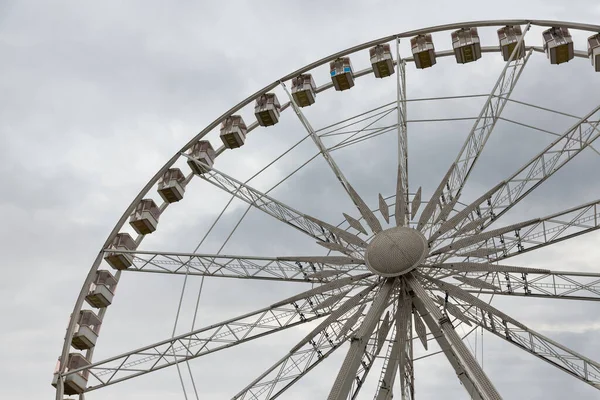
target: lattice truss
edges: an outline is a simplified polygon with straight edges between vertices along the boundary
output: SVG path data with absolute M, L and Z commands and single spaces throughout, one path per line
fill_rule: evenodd
M 264 308 L 110 358 L 64 372 L 63 379 L 76 373 L 89 376 L 88 392 L 311 322 L 312 330 L 273 365 L 233 396 L 234 399 L 272 399 L 280 396 L 342 345 L 349 347 L 327 399 L 357 399 L 376 360 L 382 360 L 374 400 L 415 399 L 413 346 L 418 342 L 426 349 L 434 340 L 473 399 L 498 399 L 502 398 L 458 333 L 458 327 L 480 328 L 541 359 L 593 387 L 600 389 L 600 364 L 535 331 L 483 300 L 484 295 L 545 298 L 600 302 L 600 273 L 556 271 L 512 264 L 507 260 L 599 229 L 600 199 L 549 215 L 502 225 L 502 217 L 546 180 L 586 149 L 600 136 L 600 105 L 584 116 L 571 116 L 576 122 L 530 160 L 470 202 L 460 198 L 469 177 L 498 121 L 514 122 L 523 129 L 536 128 L 504 117 L 503 110 L 510 101 L 522 107 L 537 107 L 509 99 L 533 50 L 513 61 L 514 51 L 494 86 L 478 115 L 472 118 L 473 126 L 457 157 L 431 196 L 424 197 L 420 188 L 409 194 L 407 163 L 407 127 L 411 122 L 407 113 L 412 101 L 426 101 L 406 98 L 404 63 L 399 54 L 394 64 L 398 67 L 397 100 L 315 131 L 290 94 L 290 106 L 318 150 L 317 158 L 322 156 L 356 208 L 345 212 L 341 224 L 329 223 L 296 210 L 269 194 L 184 154 L 180 154 L 207 171 L 200 178 L 267 215 L 308 235 L 327 251 L 327 255 L 271 257 L 107 249 L 107 253 L 132 257 L 133 263 L 124 273 L 132 272 L 306 283 L 310 289 Z M 339 168 L 333 157 L 336 151 L 390 132 L 398 137 L 397 187 L 390 197 L 379 195 L 377 207 L 369 207 Z M 417 231 L 426 242 L 425 255 L 414 267 L 390 276 L 377 273 L 368 256 L 374 242 L 386 232 L 399 228 Z

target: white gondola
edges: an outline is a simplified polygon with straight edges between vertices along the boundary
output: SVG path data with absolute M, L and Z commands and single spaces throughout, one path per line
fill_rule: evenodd
M 600 34 L 596 34 L 588 38 L 588 55 L 594 68 L 596 72 L 600 72 Z
M 115 290 L 118 282 L 108 270 L 98 270 L 94 281 L 90 286 L 88 293 L 85 299 L 89 305 L 95 308 L 104 308 L 109 306 L 112 302 Z
M 304 107 L 309 106 L 315 103 L 316 93 L 316 86 L 311 74 L 302 74 L 292 79 L 292 95 L 294 100 L 299 107 Z
M 427 34 L 425 35 L 419 35 L 411 38 L 411 48 L 415 63 L 416 68 L 420 69 L 424 69 L 432 66 L 436 64 L 436 57 L 435 50 L 431 34 Z
M 196 175 L 201 175 L 209 171 L 209 168 L 203 166 L 194 161 L 195 160 L 209 167 L 212 167 L 214 162 L 215 156 L 215 151 L 209 141 L 205 140 L 200 140 L 192 146 L 188 152 L 188 155 L 193 159 L 188 159 L 187 164 Z
M 104 258 L 111 267 L 118 270 L 125 270 L 133 264 L 133 257 L 131 254 L 115 253 L 108 251 Z M 118 233 L 109 247 L 109 250 L 134 251 L 137 247 L 137 245 L 131 236 L 127 233 Z
M 89 373 L 87 370 L 64 376 L 64 395 L 74 395 L 83 393 L 87 386 Z M 90 365 L 90 362 L 82 355 L 78 353 L 70 353 L 68 357 L 66 372 Z M 61 367 L 61 360 L 59 359 L 56 368 L 52 383 L 55 388 L 58 383 L 58 373 Z
M 561 64 L 569 61 L 574 58 L 574 44 L 568 29 L 563 27 L 553 27 L 543 32 L 544 45 L 543 47 L 550 62 L 555 65 Z
M 354 86 L 354 79 L 352 66 L 349 57 L 340 57 L 330 63 L 330 73 L 331 77 L 335 90 L 340 91 L 347 90 Z
M 135 210 L 130 217 L 130 224 L 138 234 L 145 235 L 152 233 L 156 230 L 160 213 L 160 209 L 152 199 L 143 199 L 137 205 Z
M 157 191 L 163 200 L 168 203 L 172 203 L 180 201 L 184 197 L 185 187 L 184 183 L 185 179 L 185 176 L 179 168 L 172 168 L 167 170 L 159 180 L 158 183 L 158 187 Z
M 72 346 L 79 350 L 86 350 L 95 346 L 98 337 L 101 321 L 95 313 L 89 310 L 80 311 L 78 323 L 75 327 L 75 332 L 72 338 Z
M 462 64 L 473 62 L 481 58 L 481 46 L 477 28 L 463 28 L 455 31 L 451 34 L 456 61 Z
M 394 73 L 394 63 L 389 44 L 381 44 L 373 47 L 369 49 L 370 61 L 373 68 L 373 72 L 377 78 L 382 78 L 390 76 Z
M 225 147 L 231 149 L 240 147 L 244 145 L 247 131 L 247 127 L 242 117 L 238 115 L 234 115 L 229 117 L 228 117 L 221 123 L 220 134 L 221 139 Z
M 261 95 L 256 99 L 254 111 L 255 116 L 259 125 L 262 126 L 270 126 L 274 125 L 279 121 L 280 111 L 281 107 L 277 97 L 274 93 L 267 93 Z
M 499 42 L 504 61 L 508 61 L 512 53 L 523 35 L 521 27 L 518 25 L 512 26 L 508 25 L 497 30 Z M 519 59 L 524 57 L 525 53 L 525 45 L 524 40 L 518 52 L 513 59 Z

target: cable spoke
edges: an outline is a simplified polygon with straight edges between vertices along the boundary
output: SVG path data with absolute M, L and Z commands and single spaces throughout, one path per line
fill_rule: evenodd
M 450 319 L 441 312 L 420 282 L 417 281 L 414 273 L 408 273 L 406 279 L 409 286 L 414 293 L 413 302 L 422 317 L 432 333 L 469 394 L 472 398 L 485 400 L 490 399 L 501 399 L 501 397 L 485 373 L 478 364 L 450 323 Z
M 476 302 L 476 297 L 463 292 L 458 299 L 456 295 L 461 289 L 443 283 L 440 287 L 444 290 L 453 289 L 450 293 L 454 300 L 462 309 L 466 317 L 476 324 L 497 336 L 515 345 L 521 349 L 541 359 L 596 388 L 600 390 L 600 364 L 532 330 L 484 302 L 485 307 L 481 307 L 480 303 Z
M 344 256 L 308 256 L 286 257 L 263 257 L 211 254 L 184 253 L 114 250 L 109 251 L 115 254 L 127 254 L 133 257 L 133 265 L 124 271 L 188 275 L 207 276 L 234 278 L 321 283 L 347 276 L 363 273 L 367 271 L 362 260 Z
M 86 391 L 90 391 L 148 373 L 258 338 L 329 315 L 344 303 L 343 297 L 356 287 L 364 287 L 359 283 L 372 274 L 365 274 L 358 276 L 339 279 L 314 288 L 262 309 L 216 324 L 205 327 L 126 353 L 76 369 L 68 371 L 64 376 L 84 371 L 95 377 L 98 383 L 88 386 Z M 373 284 L 374 278 L 370 278 Z
M 600 131 L 598 127 L 600 115 L 600 106 L 598 106 L 568 130 L 559 138 L 553 142 L 526 164 L 507 179 L 501 182 L 491 190 L 447 221 L 433 236 L 437 242 L 455 234 L 452 230 L 460 231 L 464 225 L 475 221 L 481 221 L 482 230 L 509 210 L 588 146 L 600 136 Z M 479 224 L 475 224 L 472 229 L 476 229 Z M 487 203 L 487 207 L 482 207 L 483 203 Z M 463 230 L 462 233 L 470 233 Z
M 374 233 L 380 232 L 382 229 L 380 222 L 364 201 L 350 184 L 334 160 L 319 136 L 315 132 L 311 125 L 283 83 L 281 85 L 287 94 L 298 118 L 313 140 L 322 155 L 327 162 L 333 172 L 342 185 L 357 208 L 373 232 Z
M 512 52 L 483 107 L 455 161 L 451 167 L 451 175 L 441 194 L 435 198 L 434 205 L 440 204 L 440 212 L 444 205 L 459 197 L 471 172 L 480 156 L 489 137 L 492 133 L 500 116 L 501 116 L 508 99 L 517 83 L 525 66 L 532 53 L 531 49 L 523 58 L 517 57 L 523 45 L 523 40 L 529 28 L 528 24 L 522 36 Z M 435 232 L 441 221 L 434 224 L 431 231 Z M 433 214 L 434 221 L 439 209 L 436 207 Z

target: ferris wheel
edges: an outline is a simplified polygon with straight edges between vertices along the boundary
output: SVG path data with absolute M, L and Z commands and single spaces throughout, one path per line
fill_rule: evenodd
M 241 382 L 229 395 L 234 399 L 270 399 L 280 397 L 341 347 L 347 351 L 326 395 L 328 399 L 415 399 L 415 346 L 444 355 L 471 399 L 498 399 L 503 398 L 467 344 L 468 335 L 478 328 L 600 390 L 600 364 L 537 332 L 493 305 L 492 297 L 512 297 L 524 304 L 534 298 L 600 301 L 600 273 L 557 271 L 518 265 L 508 260 L 599 229 L 600 200 L 580 204 L 575 198 L 570 208 L 517 221 L 503 217 L 572 159 L 591 147 L 600 134 L 600 104 L 577 116 L 518 100 L 510 97 L 531 57 L 547 57 L 547 62 L 556 65 L 587 57 L 595 71 L 600 71 L 600 26 L 557 21 L 500 20 L 449 24 L 396 34 L 355 46 L 319 60 L 273 82 L 225 112 L 182 147 L 146 184 L 119 219 L 92 265 L 76 301 L 53 379 L 57 399 L 82 398 L 89 393 L 172 366 L 178 369 L 191 360 L 254 341 L 285 330 L 303 329 L 302 339 L 289 344 L 289 351 L 249 382 Z M 125 279 L 135 280 L 143 272 L 199 279 L 237 278 L 239 282 L 262 280 L 267 287 L 295 283 L 296 293 L 250 312 L 190 330 L 147 345 L 141 343 L 133 350 L 99 360 L 93 357 L 103 321 L 117 296 L 116 287 Z M 248 207 L 226 239 L 226 243 L 250 209 L 279 224 L 275 237 L 287 230 L 304 236 L 314 243 L 301 249 L 303 255 L 275 254 L 264 256 L 244 253 L 200 252 L 201 243 L 191 252 L 160 251 L 144 246 L 173 209 L 188 201 L 209 202 L 205 195 L 193 198 L 190 188 L 197 184 L 213 188 L 229 197 L 205 235 L 221 222 L 233 201 Z M 473 118 L 447 118 L 443 121 L 464 119 L 470 126 L 465 142 L 427 195 L 420 182 L 409 182 L 410 107 L 418 102 L 467 99 L 480 98 L 484 105 Z M 534 156 L 484 188 L 469 189 L 468 181 L 499 121 L 510 121 L 503 113 L 508 103 L 567 116 L 573 121 Z M 416 98 L 407 97 L 412 76 L 432 74 L 452 63 L 474 65 L 485 53 L 504 61 L 499 77 L 493 76 L 490 93 Z M 320 174 L 330 176 L 346 199 L 319 213 L 319 204 L 305 203 L 320 216 L 302 211 L 302 197 L 294 208 L 270 192 L 316 158 L 324 162 Z M 268 138 L 286 119 L 300 126 L 304 136 L 248 179 L 239 178 L 218 166 L 230 154 L 239 155 L 261 129 Z M 365 193 L 334 154 L 341 149 L 354 150 L 378 137 L 395 157 L 392 171 L 374 170 L 371 174 L 393 176 L 394 186 L 381 193 Z M 313 123 L 319 109 L 329 112 L 327 92 L 341 97 L 371 83 L 377 85 L 379 104 L 319 127 Z M 266 190 L 256 188 L 262 173 L 301 143 L 311 143 L 317 154 Z M 575 49 L 576 32 L 587 36 L 587 52 Z M 360 151 L 353 155 L 357 168 L 369 168 Z M 510 120 L 521 129 L 543 129 Z M 531 35 L 533 28 L 541 30 L 541 37 Z M 377 382 L 370 387 L 364 384 L 369 378 Z M 488 34 L 495 42 L 485 43 Z M 291 190 L 292 197 L 304 196 Z

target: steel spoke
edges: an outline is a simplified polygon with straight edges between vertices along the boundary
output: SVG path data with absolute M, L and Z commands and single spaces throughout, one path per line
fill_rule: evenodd
M 494 287 L 493 290 L 489 287 L 485 288 L 472 281 L 470 283 L 464 282 L 458 285 L 465 291 L 474 293 L 530 297 L 593 301 L 600 301 L 600 273 L 560 271 L 534 272 L 511 272 L 493 271 L 488 273 L 468 272 L 460 275 L 465 277 L 478 280 Z
M 332 313 L 302 340 L 294 346 L 290 352 L 232 398 L 235 399 L 250 399 L 255 400 L 276 398 L 305 375 L 334 351 L 353 335 L 357 324 L 363 319 L 362 315 L 366 302 L 372 300 L 374 294 L 373 290 L 375 283 L 350 299 Z
M 115 254 L 130 254 L 133 258 L 133 265 L 124 271 L 219 277 L 299 282 L 320 283 L 343 277 L 368 272 L 363 260 L 344 256 L 307 256 L 285 257 L 264 257 L 211 254 L 115 250 L 109 251 Z
M 441 313 L 437 306 L 429 296 L 423 286 L 417 280 L 413 273 L 409 273 L 406 279 L 409 286 L 415 294 L 413 301 L 421 316 L 423 318 L 444 352 L 470 396 L 476 399 L 501 399 L 501 397 L 483 370 L 466 347 L 450 322 L 449 318 Z
M 408 195 L 409 191 L 408 176 L 408 161 L 407 128 L 406 75 L 405 64 L 400 55 L 399 47 L 400 39 L 396 38 L 396 64 L 398 69 L 396 85 L 397 99 L 397 105 L 398 153 L 396 196 L 395 215 L 396 226 L 407 226 L 409 221 L 408 206 Z
M 482 152 L 489 137 L 492 133 L 500 116 L 501 116 L 508 99 L 517 83 L 525 66 L 533 51 L 529 51 L 522 59 L 518 57 L 525 35 L 529 29 L 529 23 L 522 36 L 512 52 L 487 99 L 464 144 L 451 168 L 451 173 L 442 193 L 435 200 L 435 204 L 439 203 L 442 208 L 434 210 L 432 219 L 436 220 L 436 214 L 442 210 L 444 205 L 450 203 L 461 195 L 462 191 L 469 176 Z M 435 232 L 441 221 L 437 221 L 431 228 L 431 232 Z
M 489 257 L 490 262 L 500 261 L 521 254 L 551 245 L 595 231 L 600 227 L 600 199 L 582 205 L 549 215 L 515 230 L 510 230 L 500 235 L 494 235 L 486 240 L 485 246 L 502 250 L 500 252 Z
M 217 170 L 188 157 L 190 159 L 211 171 L 201 174 L 201 178 L 258 209 L 320 241 L 336 243 L 341 243 L 345 248 L 354 249 L 359 255 L 362 251 L 351 244 L 342 242 L 336 235 L 325 228 L 326 224 L 315 218 L 310 217 L 275 199 Z M 187 153 L 182 155 L 187 157 Z
M 453 230 L 460 231 L 465 224 L 469 224 L 473 221 L 481 221 L 480 226 L 484 229 L 509 210 L 588 146 L 600 136 L 600 131 L 598 127 L 600 115 L 600 106 L 598 106 L 568 130 L 559 138 L 553 142 L 517 171 L 453 217 L 435 233 L 436 242 L 455 234 Z M 476 229 L 479 224 L 475 224 L 471 230 Z M 463 231 L 462 233 L 470 233 L 470 231 Z
M 282 86 L 288 96 L 296 114 L 304 127 L 311 137 L 322 155 L 349 196 L 371 229 L 375 233 L 380 232 L 382 229 L 380 222 L 364 201 L 350 184 L 342 172 L 321 140 L 320 136 L 316 134 L 311 125 L 283 83 Z
M 342 365 L 328 397 L 329 400 L 346 400 L 350 391 L 355 376 L 360 365 L 361 360 L 376 325 L 388 304 L 389 298 L 395 286 L 397 281 L 393 279 L 387 279 L 376 296 L 371 307 L 359 329 L 353 337 L 351 343 L 350 348 Z
M 451 291 L 451 295 L 456 303 L 461 307 L 466 317 L 476 324 L 497 336 L 515 345 L 521 349 L 547 362 L 565 372 L 600 390 L 600 364 L 532 330 L 489 305 L 483 307 L 475 301 L 475 296 L 464 294 L 457 298 L 457 292 Z M 444 283 L 441 289 L 447 289 L 451 287 Z
M 84 371 L 90 371 L 98 380 L 98 384 L 87 387 L 86 391 L 90 391 L 148 373 L 236 345 L 326 316 L 341 306 L 344 302 L 340 294 L 346 294 L 355 287 L 360 280 L 367 278 L 367 274 L 357 277 L 344 278 L 330 282 L 264 308 L 223 322 L 198 329 L 124 354 L 91 364 L 85 367 L 68 371 L 64 376 Z M 337 302 L 330 302 L 333 297 Z

